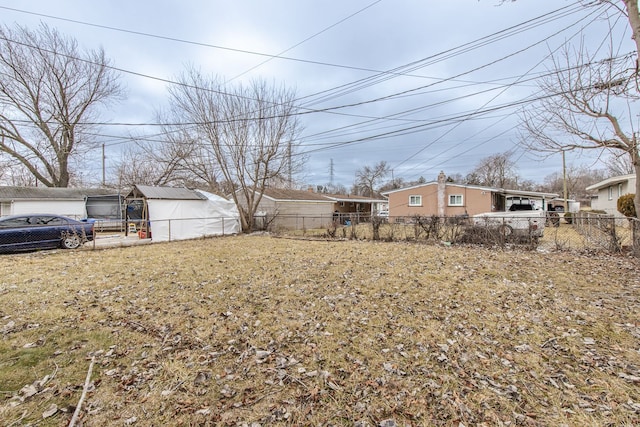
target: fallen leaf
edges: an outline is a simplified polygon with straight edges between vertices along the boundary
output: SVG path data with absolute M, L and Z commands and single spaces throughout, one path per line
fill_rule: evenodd
M 48 418 L 56 414 L 58 410 L 58 408 L 56 404 L 51 404 L 48 409 L 44 412 L 43 411 L 42 418 L 44 419 Z

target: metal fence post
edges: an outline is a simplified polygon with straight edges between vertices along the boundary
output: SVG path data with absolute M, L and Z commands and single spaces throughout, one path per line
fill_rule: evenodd
M 636 225 L 637 220 L 634 220 L 633 218 L 629 220 L 629 225 L 631 233 L 631 246 L 632 254 L 637 257 L 640 256 L 640 248 L 638 244 L 637 223 Z

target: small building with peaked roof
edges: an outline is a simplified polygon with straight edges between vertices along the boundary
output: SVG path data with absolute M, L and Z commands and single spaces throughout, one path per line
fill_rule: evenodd
M 127 218 L 140 232 L 142 237 L 149 237 L 155 241 L 181 240 L 209 236 L 235 234 L 240 232 L 239 214 L 234 203 L 222 197 L 200 190 L 194 190 L 183 187 L 172 187 L 135 185 L 126 197 L 127 211 Z
M 329 227 L 336 220 L 342 223 L 347 220 L 354 221 L 367 220 L 378 205 L 386 204 L 386 199 L 380 199 L 354 195 L 327 194 L 314 192 L 313 189 L 305 190 L 266 188 L 259 203 L 256 215 L 256 227 L 264 229 L 269 228 L 304 229 Z M 246 203 L 241 196 L 238 201 L 244 205 Z
M 304 229 L 325 227 L 333 221 L 334 201 L 319 193 L 311 191 L 288 189 L 266 188 L 259 203 L 256 213 L 256 227 L 264 229 L 271 228 Z M 244 204 L 244 197 L 239 197 L 239 203 Z

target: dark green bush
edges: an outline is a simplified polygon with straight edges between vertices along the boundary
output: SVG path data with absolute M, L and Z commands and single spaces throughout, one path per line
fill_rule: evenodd
M 573 213 L 571 212 L 567 212 L 565 213 L 564 214 L 564 218 L 566 223 L 568 224 L 572 224 L 573 217 Z
M 635 194 L 626 194 L 618 198 L 617 205 L 617 210 L 625 216 L 628 217 L 637 217 L 637 214 L 634 203 Z

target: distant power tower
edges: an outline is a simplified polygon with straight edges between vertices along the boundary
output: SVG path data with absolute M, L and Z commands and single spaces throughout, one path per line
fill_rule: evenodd
M 333 158 L 330 159 L 329 174 L 329 184 L 332 185 L 333 185 L 334 179 L 334 163 Z

